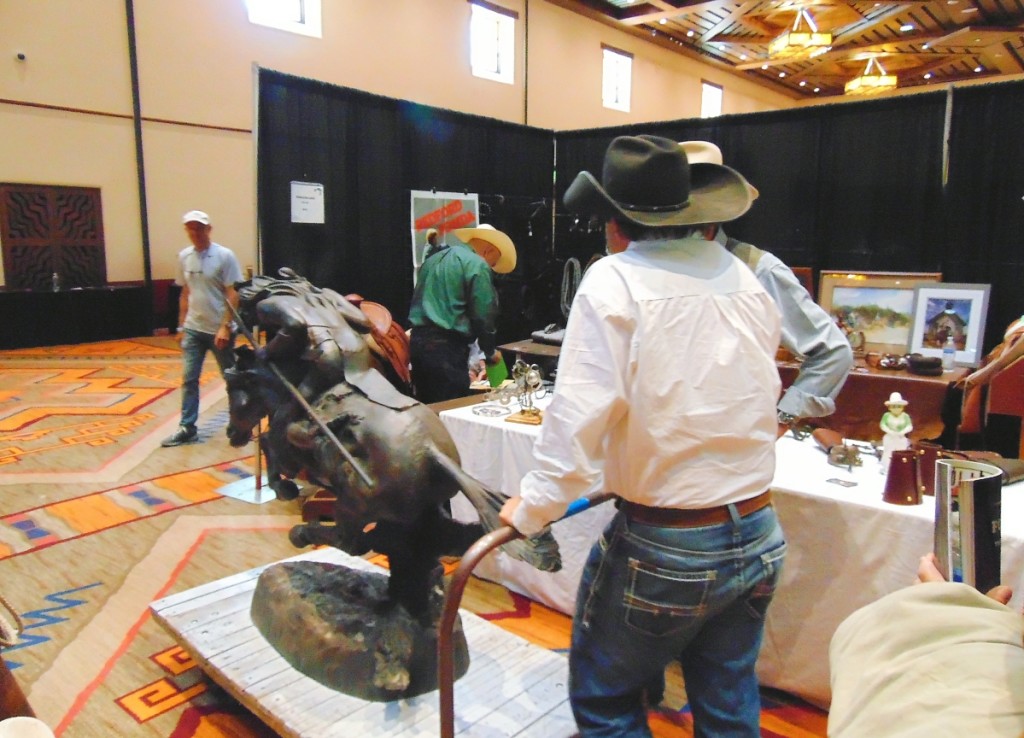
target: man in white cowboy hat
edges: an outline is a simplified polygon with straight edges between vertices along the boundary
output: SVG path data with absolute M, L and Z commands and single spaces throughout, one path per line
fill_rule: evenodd
M 715 234 L 716 240 L 750 267 L 761 284 L 771 295 L 782 315 L 781 345 L 802 359 L 797 377 L 778 402 L 778 415 L 781 432 L 801 418 L 815 418 L 831 415 L 835 410 L 835 400 L 853 366 L 853 356 L 850 344 L 828 313 L 816 303 L 788 266 L 774 255 L 731 237 L 719 225 Z M 695 140 L 679 142 L 691 164 L 702 163 L 723 164 L 722 153 L 718 146 L 711 142 Z M 760 193 L 751 185 L 752 195 L 756 199 Z
M 452 232 L 461 241 L 436 246 L 426 257 L 419 273 L 409 313 L 411 370 L 416 397 L 425 404 L 469 395 L 469 345 L 476 340 L 489 365 L 503 360 L 496 346 L 496 320 L 498 313 L 498 297 L 492 281 L 491 270 L 503 274 L 515 269 L 516 251 L 513 242 L 506 234 L 486 224 L 477 227 L 460 229 Z
M 767 491 L 775 471 L 776 403 L 781 384 L 774 360 L 780 333 L 780 312 L 749 270 L 713 239 L 715 224 L 736 219 L 748 210 L 753 198 L 742 175 L 718 164 L 689 164 L 677 142 L 652 135 L 614 138 L 606 151 L 601 182 L 584 170 L 564 195 L 567 209 L 604 217 L 609 255 L 592 265 L 582 281 L 568 319 L 554 394 L 534 449 L 536 465 L 500 513 L 503 520 L 529 536 L 562 515 L 572 500 L 600 489 L 618 494 L 618 511 L 590 552 L 579 586 L 570 653 L 569 696 L 581 736 L 649 736 L 644 693 L 674 658 L 680 660 L 698 735 L 759 736 L 760 701 L 755 670 L 766 610 L 778 581 L 787 545 Z

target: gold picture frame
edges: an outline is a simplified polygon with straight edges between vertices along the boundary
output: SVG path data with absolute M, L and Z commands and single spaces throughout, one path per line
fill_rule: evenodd
M 821 271 L 817 302 L 846 333 L 855 349 L 903 355 L 908 352 L 914 319 L 915 291 L 918 285 L 941 282 L 943 276 L 937 272 L 865 272 Z

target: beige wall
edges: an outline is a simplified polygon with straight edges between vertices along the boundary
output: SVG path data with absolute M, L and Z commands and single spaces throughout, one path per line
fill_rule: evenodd
M 156 280 L 173 277 L 175 253 L 186 244 L 179 215 L 192 207 L 209 210 L 214 222 L 214 238 L 236 251 L 243 265 L 256 263 L 255 165 L 253 139 L 254 65 L 435 106 L 553 129 L 584 128 L 698 116 L 701 78 L 723 86 L 725 113 L 741 113 L 793 106 L 790 99 L 542 0 L 495 0 L 519 14 L 516 81 L 512 86 L 474 78 L 469 72 L 468 23 L 471 5 L 465 0 L 323 0 L 323 39 L 314 39 L 249 24 L 243 0 L 134 0 L 152 275 Z M 3 0 L 0 4 L 5 56 L 0 62 L 0 181 L 101 187 L 110 281 L 142 280 L 144 272 L 124 0 Z M 600 103 L 601 43 L 634 53 L 632 113 L 605 110 Z M 13 59 L 18 51 L 27 54 L 24 63 Z
M 546 2 L 530 2 L 529 53 L 529 124 L 559 130 L 589 128 L 699 117 L 701 104 L 701 81 L 706 81 L 723 87 L 723 113 L 728 114 L 775 110 L 792 106 L 793 99 L 758 86 L 727 71 L 695 61 L 655 44 Z M 602 44 L 633 54 L 631 111 L 627 113 L 604 108 L 601 101 L 602 79 Z

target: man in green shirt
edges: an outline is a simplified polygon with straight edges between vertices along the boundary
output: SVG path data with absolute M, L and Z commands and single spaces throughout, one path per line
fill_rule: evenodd
M 492 281 L 491 270 L 501 274 L 513 271 L 516 263 L 516 247 L 507 235 L 488 225 L 452 231 L 461 242 L 440 245 L 428 254 L 420 270 L 409 314 L 412 378 L 417 399 L 427 404 L 464 396 L 469 393 L 468 361 L 470 344 L 476 339 L 489 364 L 497 364 L 502 358 L 496 347 L 496 321 L 498 310 L 498 298 Z

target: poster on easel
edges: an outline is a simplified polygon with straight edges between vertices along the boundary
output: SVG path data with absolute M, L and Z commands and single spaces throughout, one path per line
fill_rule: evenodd
M 426 255 L 426 232 L 432 228 L 437 229 L 439 234 L 438 244 L 448 243 L 455 237 L 448 235 L 452 231 L 462 228 L 471 227 L 478 223 L 479 202 L 478 193 L 441 192 L 429 190 L 412 190 L 410 202 L 412 259 L 413 263 L 413 285 Z

